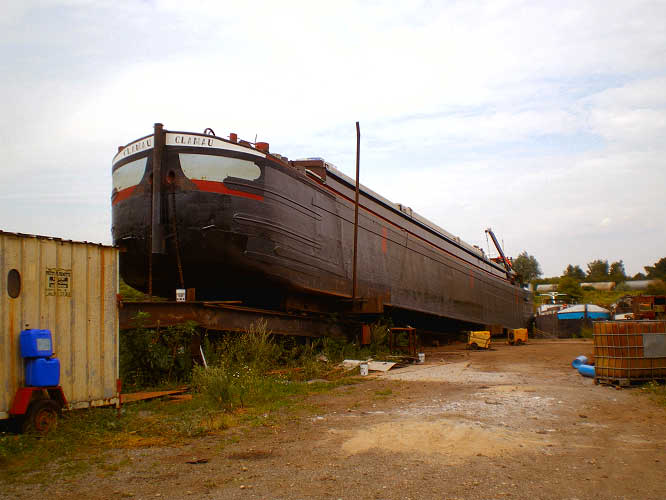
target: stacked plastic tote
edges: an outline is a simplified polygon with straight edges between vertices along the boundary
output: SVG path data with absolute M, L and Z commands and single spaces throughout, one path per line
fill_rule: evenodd
M 53 356 L 53 346 L 51 330 L 26 329 L 20 333 L 20 347 L 21 355 L 25 360 L 25 384 L 29 387 L 51 387 L 59 385 L 60 377 L 60 363 L 58 359 Z

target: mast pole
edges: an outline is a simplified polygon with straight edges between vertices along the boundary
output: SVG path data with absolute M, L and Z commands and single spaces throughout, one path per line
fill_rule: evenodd
M 153 157 L 152 174 L 152 202 L 151 225 L 151 234 L 152 238 L 151 251 L 154 254 L 161 254 L 165 252 L 164 243 L 162 221 L 162 167 L 163 151 L 165 144 L 165 140 L 163 126 L 160 122 L 154 125 L 154 140 Z
M 148 294 L 152 299 L 153 285 L 153 254 L 160 254 L 165 253 L 163 233 L 163 228 L 161 222 L 161 212 L 162 214 L 161 199 L 162 177 L 161 170 L 163 154 L 163 150 L 165 146 L 165 137 L 163 129 L 163 124 L 159 123 L 154 123 L 152 166 L 151 216 L 150 219 L 150 241 L 149 264 L 148 289 Z

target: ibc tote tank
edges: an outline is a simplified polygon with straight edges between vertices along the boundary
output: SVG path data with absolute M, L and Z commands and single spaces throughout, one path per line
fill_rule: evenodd
M 601 321 L 593 323 L 594 335 L 594 354 L 596 369 L 596 375 L 597 380 L 633 382 L 666 379 L 666 320 L 650 320 L 630 321 Z

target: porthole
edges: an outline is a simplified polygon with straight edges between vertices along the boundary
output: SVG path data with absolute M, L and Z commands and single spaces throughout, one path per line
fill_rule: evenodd
M 19 272 L 15 269 L 11 269 L 8 273 L 7 278 L 7 289 L 8 295 L 12 298 L 16 298 L 19 296 L 21 289 L 21 277 Z

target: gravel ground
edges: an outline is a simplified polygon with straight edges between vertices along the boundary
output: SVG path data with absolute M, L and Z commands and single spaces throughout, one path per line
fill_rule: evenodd
M 67 498 L 346 499 L 598 499 L 666 499 L 666 410 L 635 389 L 615 390 L 581 377 L 568 365 L 576 355 L 592 353 L 590 341 L 533 341 L 528 345 L 515 347 L 497 343 L 491 351 L 466 351 L 459 344 L 426 351 L 426 363 L 369 377 L 366 382 L 309 397 L 317 412 L 284 420 L 280 425 L 230 431 L 226 436 L 196 439 L 180 447 L 114 450 L 104 455 L 102 464 L 86 475 L 64 480 L 55 477 L 50 485 L 0 485 L 0 498 Z M 127 464 L 115 468 L 107 466 L 122 461 Z

